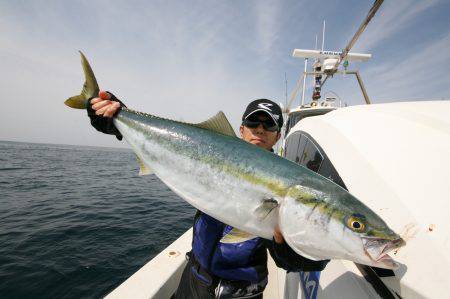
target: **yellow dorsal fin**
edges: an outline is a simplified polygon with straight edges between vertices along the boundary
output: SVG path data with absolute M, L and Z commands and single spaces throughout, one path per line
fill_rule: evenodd
M 192 124 L 195 126 L 201 128 L 207 129 L 215 132 L 234 137 L 236 137 L 236 135 L 231 125 L 225 115 L 222 111 L 219 111 L 216 115 L 205 121 L 197 124 Z
M 140 176 L 152 174 L 153 172 L 143 161 L 137 154 L 136 157 L 138 161 L 140 167 L 139 174 Z

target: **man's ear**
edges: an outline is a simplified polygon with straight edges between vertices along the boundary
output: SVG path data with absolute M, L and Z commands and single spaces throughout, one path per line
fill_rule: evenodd
M 243 137 L 244 126 L 242 124 L 239 129 L 241 138 Z

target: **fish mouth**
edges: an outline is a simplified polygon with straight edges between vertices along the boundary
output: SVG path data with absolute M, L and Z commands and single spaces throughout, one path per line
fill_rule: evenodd
M 405 245 L 405 241 L 401 237 L 391 240 L 376 238 L 365 237 L 362 238 L 363 246 L 365 254 L 369 257 L 375 267 L 385 268 L 390 269 L 395 269 L 399 267 L 399 264 L 392 259 L 388 254 L 388 253 Z

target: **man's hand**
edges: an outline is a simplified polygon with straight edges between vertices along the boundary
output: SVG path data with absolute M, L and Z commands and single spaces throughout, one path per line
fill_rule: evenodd
M 127 107 L 111 93 L 104 91 L 100 91 L 98 97 L 91 99 L 89 105 L 87 105 L 87 114 L 90 119 L 92 126 L 97 130 L 103 133 L 108 134 L 115 135 L 117 139 L 122 140 L 122 135 L 115 126 L 113 121 L 113 117 L 120 111 L 121 107 Z
M 120 107 L 121 106 L 119 102 L 115 101 L 111 101 L 111 96 L 108 92 L 104 91 L 100 91 L 99 93 L 99 97 L 97 98 L 93 98 L 91 101 L 92 109 L 95 110 L 95 114 L 99 116 L 108 117 L 110 118 L 114 116 Z
M 281 244 L 285 242 L 284 238 L 283 237 L 280 229 L 278 225 L 277 225 L 274 230 L 274 234 L 273 232 L 275 242 L 279 244 Z

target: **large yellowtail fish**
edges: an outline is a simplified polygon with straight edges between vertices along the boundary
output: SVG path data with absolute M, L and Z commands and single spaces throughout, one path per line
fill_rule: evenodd
M 202 123 L 192 124 L 166 119 L 124 108 L 114 119 L 115 125 L 140 159 L 142 172 L 152 172 L 176 193 L 196 208 L 211 216 L 240 230 L 224 237 L 223 242 L 235 242 L 256 236 L 272 239 L 274 227 L 278 224 L 286 241 L 298 254 L 313 260 L 332 259 L 345 259 L 360 263 L 383 268 L 394 268 L 398 265 L 386 253 L 403 245 L 404 241 L 375 213 L 348 192 L 331 181 L 297 164 L 237 138 L 231 126 L 222 112 Z M 72 108 L 85 109 L 89 98 L 98 96 L 99 88 L 91 68 L 85 57 L 81 54 L 86 80 L 80 95 L 69 98 L 65 103 Z

